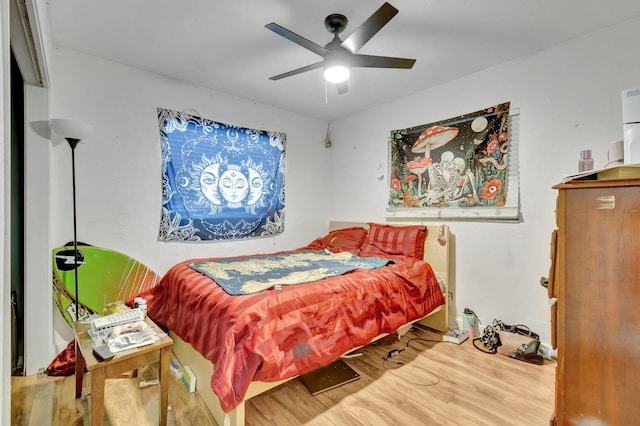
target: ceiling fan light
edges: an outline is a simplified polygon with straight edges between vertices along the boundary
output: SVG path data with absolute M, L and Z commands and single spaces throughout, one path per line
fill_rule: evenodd
M 324 72 L 324 76 L 327 81 L 331 83 L 341 83 L 345 81 L 349 78 L 350 74 L 350 69 L 343 65 L 335 65 L 326 68 Z

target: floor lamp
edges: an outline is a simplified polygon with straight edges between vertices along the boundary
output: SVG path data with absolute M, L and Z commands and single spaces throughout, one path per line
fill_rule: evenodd
M 73 252 L 75 289 L 75 305 L 76 321 L 79 321 L 79 314 L 78 268 L 77 233 L 76 196 L 75 167 L 75 149 L 78 143 L 89 135 L 93 131 L 93 126 L 76 120 L 62 119 L 52 119 L 50 122 L 51 127 L 55 133 L 64 138 L 68 143 L 71 149 L 72 157 L 72 183 L 73 205 L 73 238 L 74 248 Z

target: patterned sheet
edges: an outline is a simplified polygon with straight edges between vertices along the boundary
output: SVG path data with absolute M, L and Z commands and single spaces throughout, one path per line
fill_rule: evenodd
M 190 263 L 189 267 L 209 277 L 228 293 L 233 295 L 252 294 L 274 287 L 307 283 L 334 276 L 340 275 L 358 269 L 369 270 L 384 266 L 391 261 L 373 257 L 361 258 L 349 252 L 333 253 L 327 250 L 305 250 L 305 251 L 281 253 L 268 255 L 258 255 L 241 258 L 235 258 L 201 261 Z

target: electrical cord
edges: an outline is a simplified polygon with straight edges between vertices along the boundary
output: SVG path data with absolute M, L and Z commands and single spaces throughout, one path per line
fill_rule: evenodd
M 400 375 L 394 373 L 393 370 L 399 369 L 401 366 L 408 365 L 400 361 L 394 361 L 390 359 L 400 355 L 400 353 L 408 349 L 412 341 L 438 342 L 442 342 L 442 340 L 438 340 L 419 338 L 410 338 L 403 349 L 394 349 L 388 352 L 386 357 L 383 356 L 382 367 L 393 375 L 403 380 L 412 385 L 419 386 L 434 386 L 440 383 L 440 377 L 436 374 L 429 370 L 421 367 L 413 367 L 424 371 L 435 378 L 435 381 L 431 383 L 420 383 L 414 382 Z M 395 363 L 396 367 L 388 366 Z
M 435 343 L 443 342 L 440 340 L 428 339 L 416 337 L 408 340 L 404 348 L 402 349 L 395 349 L 391 351 L 388 353 L 388 357 L 393 357 L 397 356 L 402 352 L 410 347 L 410 343 L 413 341 L 436 342 Z
M 385 357 L 383 357 L 382 367 L 386 370 L 391 374 L 399 378 L 412 385 L 417 386 L 421 386 L 425 387 L 434 386 L 440 383 L 440 378 L 438 375 L 427 369 L 419 367 L 413 367 L 424 371 L 431 375 L 435 378 L 435 381 L 431 383 L 420 383 L 412 381 L 398 374 L 394 373 L 393 369 L 394 370 L 398 369 L 406 364 L 402 362 L 392 361 Z M 387 363 L 392 364 L 396 364 L 396 367 L 391 367 L 387 366 Z

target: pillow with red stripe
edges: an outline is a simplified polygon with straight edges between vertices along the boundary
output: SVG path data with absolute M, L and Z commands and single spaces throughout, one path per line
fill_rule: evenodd
M 335 253 L 339 252 L 348 251 L 353 253 L 359 255 L 367 233 L 367 229 L 360 227 L 351 227 L 332 231 L 325 236 L 315 240 L 306 247 L 308 248 L 317 250 L 326 248 Z
M 370 228 L 366 239 L 361 250 L 360 256 L 367 257 L 375 257 L 402 256 L 419 259 L 423 259 L 424 244 L 427 233 L 426 226 L 417 225 L 403 226 L 392 226 L 373 223 L 369 223 Z

